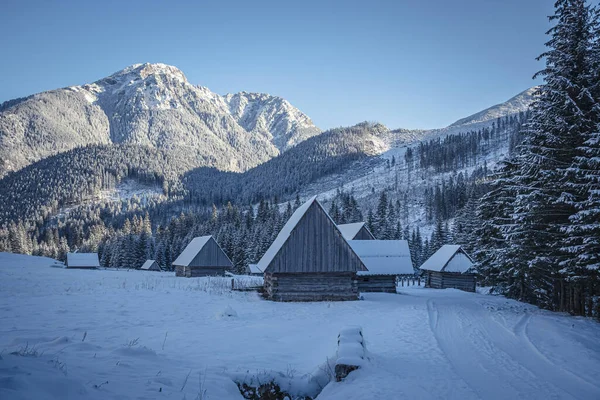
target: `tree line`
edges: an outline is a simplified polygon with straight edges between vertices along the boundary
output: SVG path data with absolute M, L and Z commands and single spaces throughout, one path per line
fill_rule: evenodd
M 558 0 L 554 14 L 549 19 L 555 24 L 548 32 L 547 50 L 538 59 L 545 59 L 545 68 L 536 75 L 545 81 L 537 90 L 528 121 L 522 130 L 523 141 L 495 172 L 489 181 L 489 190 L 478 202 L 477 215 L 479 222 L 471 239 L 476 245 L 479 270 L 487 283 L 508 296 L 550 309 L 579 315 L 600 317 L 600 283 L 597 276 L 600 263 L 600 24 L 598 7 L 591 7 L 585 0 Z

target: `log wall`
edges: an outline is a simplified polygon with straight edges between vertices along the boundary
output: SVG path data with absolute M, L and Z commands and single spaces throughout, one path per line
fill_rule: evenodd
M 427 271 L 426 287 L 442 289 L 447 288 L 453 288 L 471 292 L 475 292 L 476 284 L 475 274 L 467 274 L 443 272 Z
M 176 266 L 175 270 L 176 276 L 181 277 L 193 277 L 216 276 L 224 276 L 226 268 L 221 267 L 196 267 Z
M 396 293 L 396 276 L 392 275 L 369 275 L 367 276 L 358 276 L 358 288 L 359 292 L 377 292 L 392 293 Z
M 355 273 L 304 273 L 300 274 L 282 273 L 265 273 L 264 278 L 264 296 L 268 299 L 276 301 L 333 301 L 358 300 L 358 286 Z

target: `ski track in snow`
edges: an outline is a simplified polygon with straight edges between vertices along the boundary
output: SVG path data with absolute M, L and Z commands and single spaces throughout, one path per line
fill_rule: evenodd
M 275 303 L 259 299 L 254 293 L 229 292 L 230 279 L 176 278 L 170 273 L 104 270 L 86 271 L 47 267 L 53 260 L 0 253 L 0 399 L 131 399 L 197 398 L 202 384 L 206 389 L 205 399 L 242 399 L 230 378 L 261 373 L 296 376 L 289 384 L 304 391 L 310 376 L 315 376 L 323 363 L 335 355 L 338 331 L 349 325 L 361 325 L 366 339 L 368 362 L 342 382 L 328 384 L 318 396 L 318 400 L 377 399 L 600 399 L 600 324 L 590 320 L 553 313 L 501 297 L 447 290 L 399 287 L 399 294 L 364 294 L 364 301 L 329 303 Z M 11 354 L 29 348 L 40 354 Z M 237 315 L 230 317 L 223 310 L 233 310 Z

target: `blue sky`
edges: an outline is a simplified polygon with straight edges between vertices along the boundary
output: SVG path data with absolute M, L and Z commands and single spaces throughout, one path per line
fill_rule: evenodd
M 458 119 L 505 100 L 536 83 L 530 78 L 543 64 L 534 59 L 543 51 L 553 0 L 496 0 L 294 1 L 82 1 L 51 1 L 3 0 L 0 15 L 3 34 L 0 68 L 0 102 L 45 90 L 92 82 L 135 63 L 160 62 L 178 66 L 190 81 L 222 94 L 244 90 L 269 93 L 284 97 L 307 114 L 322 128 L 351 125 L 364 120 L 379 121 L 392 128 L 429 128 L 446 126 Z

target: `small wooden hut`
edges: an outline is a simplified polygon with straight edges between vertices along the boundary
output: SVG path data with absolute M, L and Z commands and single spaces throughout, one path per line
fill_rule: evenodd
M 475 292 L 476 286 L 476 275 L 473 270 L 473 262 L 469 255 L 464 251 L 460 245 L 444 245 L 429 258 L 420 268 L 425 273 L 425 287 L 436 288 L 453 288 L 471 292 Z
M 250 275 L 263 275 L 264 273 L 258 266 L 258 264 L 248 264 L 248 268 Z
M 100 267 L 99 259 L 97 253 L 67 253 L 67 262 L 66 264 L 67 268 L 88 269 L 95 269 Z
M 366 226 L 365 222 L 360 222 L 356 223 L 342 224 L 337 225 L 343 236 L 347 240 L 375 240 L 374 236 Z
M 277 301 L 337 301 L 358 299 L 356 272 L 366 270 L 363 263 L 344 238 L 336 225 L 317 200 L 315 196 L 299 207 L 289 219 L 258 264 L 258 268 L 264 272 L 264 293 L 266 298 Z
M 142 270 L 151 271 L 161 271 L 161 269 L 157 262 L 154 260 L 147 260 L 141 267 L 140 269 Z
M 186 247 L 176 260 L 172 264 L 175 266 L 176 276 L 187 277 L 216 276 L 224 276 L 226 270 L 230 270 L 234 267 L 231 261 L 211 235 L 194 238 Z
M 399 276 L 414 276 L 414 269 L 409 249 L 408 242 L 404 240 L 353 240 L 348 242 L 359 257 L 360 257 L 368 271 L 361 271 L 357 272 L 359 292 L 377 292 L 396 293 L 396 278 Z

